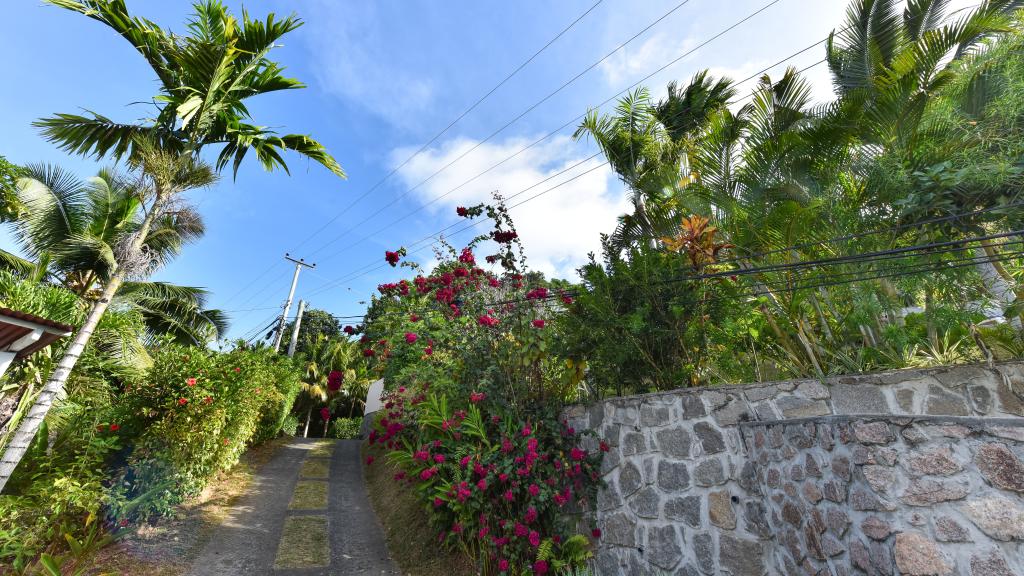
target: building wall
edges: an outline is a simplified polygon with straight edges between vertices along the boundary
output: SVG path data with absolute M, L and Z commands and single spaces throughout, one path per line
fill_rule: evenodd
M 585 447 L 595 450 L 598 438 L 608 444 L 602 471 L 606 486 L 599 492 L 596 515 L 603 533 L 594 561 L 599 574 L 731 574 L 735 576 L 788 573 L 782 552 L 781 511 L 770 496 L 777 490 L 768 484 L 768 463 L 788 449 L 757 446 L 751 436 L 793 424 L 832 427 L 876 422 L 899 427 L 905 419 L 874 419 L 862 416 L 936 416 L 972 418 L 969 429 L 984 429 L 988 418 L 999 418 L 1001 429 L 1024 431 L 1024 399 L 1024 363 L 1002 363 L 991 367 L 969 366 L 924 370 L 907 370 L 815 380 L 798 380 L 740 386 L 697 388 L 606 400 L 587 407 L 571 407 L 566 415 L 576 429 L 593 429 L 599 437 Z M 949 439 L 965 464 L 990 432 Z M 887 447 L 898 452 L 913 450 L 902 436 L 899 442 Z M 869 551 L 887 542 L 870 540 L 862 543 Z M 1005 496 L 1020 506 L 1022 494 L 1012 491 Z M 844 559 L 818 561 L 855 565 L 849 555 Z M 964 563 L 961 552 L 951 553 L 958 568 Z M 903 548 L 919 542 L 904 535 Z M 1018 444 L 1010 450 L 1020 459 Z M 843 443 L 841 451 L 854 449 Z M 834 416 L 846 416 L 841 424 Z M 850 472 L 864 474 L 862 467 Z

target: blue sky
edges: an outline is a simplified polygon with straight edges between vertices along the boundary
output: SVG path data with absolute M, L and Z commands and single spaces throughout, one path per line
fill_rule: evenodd
M 692 0 L 512 125 L 425 183 L 421 182 L 681 2 L 606 0 L 500 89 L 362 201 L 353 202 L 597 0 L 495 2 L 407 0 L 266 0 L 245 4 L 253 15 L 296 12 L 307 24 L 284 38 L 284 47 L 272 53 L 307 89 L 265 96 L 250 105 L 256 123 L 316 137 L 327 146 L 350 175 L 345 181 L 297 157 L 288 157 L 292 173 L 266 173 L 250 160 L 233 180 L 229 173 L 213 188 L 190 193 L 207 223 L 207 235 L 156 275 L 155 279 L 209 288 L 215 305 L 233 317 L 232 338 L 268 323 L 285 298 L 292 268 L 282 257 L 287 251 L 318 264 L 314 271 L 304 270 L 296 296 L 338 315 L 358 315 L 378 283 L 395 280 L 401 273 L 381 265 L 384 250 L 408 245 L 456 221 L 454 206 L 485 200 L 494 189 L 509 197 L 569 166 L 580 166 L 516 199 L 520 200 L 587 170 L 594 170 L 512 211 L 533 268 L 574 279 L 573 269 L 599 248 L 598 234 L 613 230 L 616 216 L 625 209 L 622 187 L 598 161 L 581 162 L 596 151 L 588 142 L 572 142 L 570 127 L 467 185 L 459 185 L 766 4 L 768 0 Z M 30 0 L 13 0 L 5 16 L 6 81 L 0 87 L 0 153 L 15 163 L 56 162 L 86 177 L 106 163 L 68 156 L 41 139 L 29 123 L 43 115 L 89 109 L 125 122 L 147 116 L 146 102 L 157 92 L 154 75 L 127 42 L 93 20 Z M 658 95 L 670 79 L 685 83 L 700 68 L 741 79 L 822 38 L 841 23 L 846 0 L 780 0 L 764 12 L 645 83 Z M 187 1 L 128 0 L 130 10 L 180 31 L 191 6 Z M 821 100 L 831 94 L 824 65 L 807 71 Z M 823 58 L 825 48 L 818 47 L 789 62 L 801 69 Z M 1 231 L 0 248 L 14 249 L 8 233 Z M 427 248 L 412 257 L 425 264 L 433 257 Z M 450 240 L 458 245 L 469 232 Z M 753 82 L 739 86 L 745 94 Z M 242 4 L 228 2 L 239 13 Z

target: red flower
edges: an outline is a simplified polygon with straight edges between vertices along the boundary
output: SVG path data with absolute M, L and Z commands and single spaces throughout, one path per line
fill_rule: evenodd
M 343 332 L 349 335 L 353 335 L 355 333 L 355 329 L 350 325 L 346 325 L 343 330 Z
M 193 387 L 197 384 L 197 379 L 193 377 L 194 378 L 189 378 L 185 381 L 189 387 Z
M 495 326 L 499 323 L 498 319 L 488 315 L 483 315 L 478 318 L 478 323 L 483 326 L 491 327 Z
M 444 463 L 446 458 L 443 454 L 436 454 L 432 457 L 436 463 Z
M 494 231 L 491 235 L 495 242 L 502 243 L 508 243 L 517 238 L 518 234 L 514 231 L 503 232 L 499 231 Z
M 533 326 L 540 329 L 544 328 L 546 323 L 544 319 L 535 319 L 531 322 Z
M 366 357 L 371 357 L 375 356 L 375 351 L 372 349 L 364 349 L 362 354 Z
M 536 484 L 532 484 L 528 487 L 528 491 L 530 495 L 535 497 L 539 495 L 540 491 L 540 487 Z
M 331 412 L 329 408 L 325 407 L 320 410 L 320 414 L 323 420 L 325 421 L 329 420 L 331 416 Z
M 206 396 L 203 401 L 203 402 L 207 404 L 211 404 L 213 400 L 214 399 L 210 396 Z
M 433 352 L 433 348 L 430 346 L 429 346 L 424 349 L 424 354 L 427 356 L 431 356 Z
M 342 387 L 344 376 L 342 372 L 337 370 L 334 370 L 329 373 L 328 378 L 328 389 L 332 392 L 337 392 Z
M 121 427 L 117 424 L 110 424 L 109 429 L 111 432 L 115 432 L 119 430 L 120 428 Z
M 506 501 L 511 502 L 514 500 L 514 495 L 512 491 L 513 490 L 507 490 L 503 495 L 503 497 Z
M 457 215 L 461 217 L 466 217 L 468 213 L 468 210 L 464 207 L 460 206 L 456 208 Z
M 538 515 L 537 510 L 533 507 L 529 507 L 526 512 L 524 518 L 524 522 L 528 524 L 533 523 L 537 519 Z
M 240 373 L 241 369 L 240 367 L 235 367 L 234 370 L 235 373 Z
M 127 519 L 123 519 L 119 521 L 118 525 L 123 528 L 124 527 L 128 526 L 129 522 Z
M 179 397 L 178 403 L 179 405 L 183 405 L 187 404 L 188 400 L 186 398 L 182 397 L 180 399 Z
M 400 257 L 398 252 L 386 251 L 385 256 L 385 260 L 394 268 L 399 261 Z
M 527 292 L 526 297 L 528 300 L 537 299 L 542 299 L 548 296 L 548 289 L 543 287 L 539 287 L 534 289 Z
M 441 498 L 435 497 L 434 501 L 433 502 L 434 507 L 441 507 L 444 503 L 444 502 Z
M 592 531 L 592 537 L 596 539 L 597 538 L 601 538 L 602 534 L 601 530 L 598 528 L 594 528 Z
M 603 452 L 609 452 L 610 448 L 608 444 L 606 442 L 602 441 L 599 444 L 600 451 Z
M 366 460 L 366 464 L 371 466 L 374 461 L 374 458 L 371 454 L 371 456 L 367 456 Z
M 470 402 L 475 404 L 485 399 L 486 394 L 481 392 L 472 392 L 469 397 Z
M 577 448 L 573 448 L 571 451 L 571 457 L 573 460 L 580 461 L 584 460 L 587 454 L 587 451 Z
M 528 540 L 533 547 L 538 547 L 540 543 L 540 534 L 536 531 L 530 531 L 528 536 Z M 545 564 L 545 573 L 546 571 L 546 562 Z
M 543 560 L 537 560 L 533 565 L 533 572 L 539 576 L 547 574 L 549 567 L 548 562 Z M 539 544 L 534 544 L 535 547 L 539 545 Z M 539 543 L 539 536 L 538 541 Z M 532 544 L 532 538 L 531 541 Z
M 471 265 L 475 265 L 475 258 L 470 248 L 463 248 L 461 255 L 459 257 L 459 261 L 466 264 Z
M 230 442 L 230 440 L 226 438 L 223 440 L 223 444 L 226 445 L 228 445 Z
M 507 559 L 501 558 L 503 559 L 499 559 L 498 564 L 499 571 L 503 572 L 507 572 L 509 567 L 509 562 Z
M 415 322 L 416 322 L 421 318 L 416 314 L 414 313 L 410 315 L 410 321 Z
M 415 343 L 418 339 L 418 335 L 412 332 L 406 332 L 404 338 L 405 336 L 405 341 L 410 344 Z

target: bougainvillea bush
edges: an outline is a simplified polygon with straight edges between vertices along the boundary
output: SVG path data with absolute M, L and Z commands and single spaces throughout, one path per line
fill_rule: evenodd
M 146 378 L 126 393 L 105 428 L 107 433 L 134 438 L 124 455 L 124 462 L 112 484 L 123 498 L 124 506 L 111 514 L 120 518 L 142 519 L 169 513 L 173 506 L 200 492 L 214 475 L 233 466 L 249 445 L 277 435 L 299 389 L 299 372 L 289 359 L 265 350 L 236 349 L 225 354 L 202 348 L 166 344 L 155 349 L 154 364 Z
M 385 408 L 370 437 L 372 460 L 383 454 L 403 470 L 394 478 L 416 492 L 437 531 L 438 544 L 462 550 L 476 562 L 481 574 L 546 574 L 582 566 L 590 555 L 590 540 L 599 534 L 590 530 L 587 521 L 598 486 L 601 455 L 597 442 L 588 443 L 558 418 L 565 402 L 576 400 L 582 372 L 578 365 L 550 354 L 554 335 L 550 322 L 572 300 L 564 286 L 527 272 L 518 235 L 499 198 L 498 205 L 459 208 L 459 214 L 469 219 L 487 217 L 495 227 L 459 250 L 445 244 L 436 254 L 440 263 L 428 274 L 406 260 L 404 250 L 390 251 L 384 256 L 389 263 L 413 270 L 414 278 L 381 285 L 362 326 L 351 330 L 360 333 L 365 355 L 384 378 L 388 391 Z M 498 247 L 496 253 L 481 258 L 476 253 L 489 243 Z

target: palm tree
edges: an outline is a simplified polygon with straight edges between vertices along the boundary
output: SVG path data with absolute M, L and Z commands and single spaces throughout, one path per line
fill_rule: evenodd
M 175 213 L 174 204 L 178 195 L 196 184 L 195 177 L 202 175 L 199 158 L 205 146 L 221 147 L 215 166 L 218 172 L 230 162 L 235 173 L 250 149 L 266 170 L 288 169 L 281 152 L 289 149 L 319 163 L 343 178 L 344 171 L 320 143 L 307 135 L 281 135 L 252 123 L 245 100 L 262 94 L 303 87 L 299 81 L 285 77 L 281 66 L 267 57 L 280 38 L 302 24 L 294 15 L 278 21 L 272 13 L 265 21 L 253 20 L 245 12 L 240 23 L 219 0 L 197 2 L 185 36 L 172 33 L 144 18 L 130 15 L 123 0 L 50 0 L 51 4 L 75 11 L 101 22 L 126 39 L 144 57 L 160 81 L 160 94 L 155 97 L 156 117 L 141 124 L 121 124 L 93 112 L 90 116 L 62 114 L 36 121 L 46 138 L 68 151 L 87 156 L 127 158 L 147 181 L 145 216 L 136 231 L 114 252 L 115 267 L 89 314 L 0 459 L 0 492 L 31 443 L 54 398 L 58 396 L 102 315 L 128 277 L 149 266 L 153 249 L 145 243 L 153 225 Z
M 683 90 L 674 82 L 669 85 L 666 99 L 654 105 L 646 88 L 639 88 L 620 99 L 613 114 L 600 115 L 591 110 L 574 133 L 576 140 L 585 136 L 593 138 L 611 166 L 629 190 L 633 213 L 620 217 L 618 226 L 608 241 L 610 247 L 619 250 L 671 233 L 679 219 L 669 196 L 670 189 L 677 184 L 686 169 L 693 139 L 719 111 L 723 110 L 735 93 L 728 79 L 712 80 L 706 71 L 700 71 Z
M 849 6 L 845 28 L 829 37 L 827 59 L 841 97 L 859 103 L 858 134 L 866 147 L 892 158 L 900 175 L 895 179 L 919 188 L 945 178 L 943 172 L 955 174 L 956 169 L 945 162 L 953 151 L 979 143 L 952 136 L 948 126 L 937 125 L 930 120 L 936 104 L 949 99 L 951 90 L 964 74 L 969 74 L 967 106 L 977 107 L 988 67 L 969 64 L 986 50 L 986 41 L 1011 29 L 1011 14 L 1024 5 L 1020 0 L 989 0 L 964 15 L 946 19 L 949 0 L 911 0 L 900 15 L 898 0 L 861 0 Z M 916 199 L 915 192 L 907 193 L 908 186 L 873 186 L 877 203 L 904 205 L 901 216 L 912 221 L 934 215 L 937 207 L 950 207 L 949 213 L 962 213 L 993 206 L 1008 190 L 996 189 L 993 194 L 951 194 L 957 185 L 934 186 L 926 199 Z M 975 265 L 983 285 L 1004 311 L 1012 308 L 1017 297 L 1008 276 L 988 261 Z M 995 248 L 983 245 L 975 250 L 979 258 L 995 256 Z M 959 224 L 976 232 L 980 222 L 963 218 Z
M 31 165 L 15 189 L 15 201 L 23 207 L 22 217 L 15 222 L 14 233 L 28 260 L 0 250 L 0 264 L 24 277 L 61 284 L 88 302 L 94 302 L 115 266 L 114 252 L 139 226 L 144 217 L 142 210 L 143 192 L 134 178 L 106 169 L 84 183 L 58 167 Z M 227 319 L 219 310 L 204 310 L 208 293 L 202 289 L 155 282 L 126 282 L 113 301 L 114 306 L 131 308 L 140 311 L 152 336 L 169 334 L 179 342 L 203 345 L 226 332 Z M 174 258 L 183 245 L 200 237 L 204 230 L 200 216 L 189 207 L 183 205 L 152 227 L 146 242 L 156 263 Z
M 305 374 L 302 380 L 302 392 L 305 401 L 298 404 L 307 404 L 304 432 L 304 437 L 307 435 L 313 408 L 319 404 L 326 403 L 335 392 L 342 393 L 348 396 L 351 416 L 355 406 L 364 400 L 366 379 L 365 364 L 362 360 L 358 344 L 341 337 L 330 337 L 320 334 L 307 344 L 307 349 L 302 353 L 305 365 Z M 332 372 L 341 373 L 343 386 L 340 390 L 330 390 L 329 377 Z

